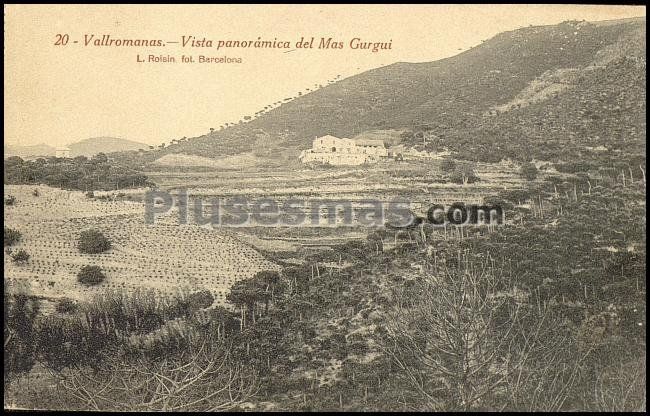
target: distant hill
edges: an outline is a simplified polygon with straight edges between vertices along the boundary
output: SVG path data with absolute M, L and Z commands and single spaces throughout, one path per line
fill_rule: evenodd
M 638 149 L 645 135 L 645 18 L 595 23 L 570 21 L 550 26 L 533 26 L 502 33 L 463 53 L 443 60 L 421 63 L 397 63 L 365 72 L 325 86 L 315 91 L 284 100 L 284 104 L 258 114 L 250 121 L 233 125 L 202 136 L 180 141 L 146 155 L 153 160 L 171 152 L 215 158 L 252 152 L 264 157 L 294 159 L 302 149 L 309 148 L 314 137 L 327 134 L 349 137 L 372 131 L 403 130 L 425 130 L 434 138 L 426 143 L 459 152 L 466 158 L 498 158 L 501 154 L 518 160 L 532 157 L 580 157 L 578 146 L 634 146 Z M 563 149 L 568 143 L 575 149 Z M 420 138 L 413 143 L 426 142 Z M 261 143 L 265 148 L 258 152 Z
M 24 146 L 20 145 L 4 145 L 4 153 L 5 157 L 10 156 L 18 156 L 24 158 L 43 157 L 54 156 L 55 154 L 56 148 L 42 143 L 41 144 Z
M 82 156 L 80 155 L 90 157 L 98 153 L 105 153 L 129 151 L 141 149 L 146 150 L 150 147 L 147 144 L 121 138 L 107 137 L 98 137 L 96 138 L 90 138 L 71 144 L 67 146 L 70 150 L 71 157 Z

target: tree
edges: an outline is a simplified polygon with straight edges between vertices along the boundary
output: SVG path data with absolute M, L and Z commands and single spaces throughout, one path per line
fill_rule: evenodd
M 527 180 L 531 181 L 537 178 L 538 171 L 536 167 L 533 163 L 524 163 L 520 169 L 520 174 Z
M 375 231 L 368 234 L 367 239 L 368 244 L 370 249 L 374 251 L 378 254 L 383 251 L 383 239 L 384 235 L 379 231 Z
M 279 272 L 271 270 L 264 270 L 257 272 L 253 279 L 259 288 L 260 296 L 264 302 L 265 306 L 264 313 L 268 313 L 269 302 L 274 300 L 276 295 L 280 292 L 280 276 Z
M 224 411 L 239 410 L 244 403 L 253 400 L 259 389 L 260 379 L 256 371 L 239 362 L 231 353 L 232 345 L 212 339 L 203 339 L 189 344 L 181 354 L 170 354 L 162 359 L 147 358 L 137 359 L 113 355 L 105 357 L 97 363 L 96 370 L 80 366 L 69 371 L 57 373 L 61 380 L 61 384 L 78 402 L 83 409 L 92 410 L 131 411 Z
M 84 231 L 80 234 L 78 242 L 78 248 L 80 252 L 88 254 L 93 254 L 100 253 L 106 251 L 111 248 L 111 242 L 99 230 L 90 230 Z
M 466 184 L 475 182 L 479 180 L 478 176 L 475 173 L 473 165 L 469 163 L 462 163 L 464 164 L 457 165 L 449 176 L 450 181 L 460 184 Z
M 89 286 L 96 285 L 104 281 L 106 277 L 99 266 L 91 265 L 86 265 L 81 268 L 77 275 L 78 281 L 83 284 Z
M 31 369 L 35 362 L 37 347 L 34 341 L 35 322 L 40 310 L 40 302 L 23 289 L 16 287 L 5 280 L 4 301 L 4 378 L 6 384 L 16 374 L 27 372 Z
M 106 154 L 102 152 L 100 152 L 91 158 L 91 163 L 96 164 L 108 163 L 108 158 Z
M 16 200 L 15 196 L 11 195 L 7 195 L 4 199 L 4 202 L 6 206 L 11 206 L 15 205 Z
M 21 240 L 21 233 L 18 231 L 14 229 L 6 227 L 4 227 L 4 247 L 11 246 Z
M 397 375 L 414 394 L 414 399 L 419 405 L 431 410 L 465 410 L 504 408 L 539 388 L 538 381 L 547 383 L 554 378 L 553 368 L 561 356 L 568 356 L 562 348 L 567 339 L 551 342 L 545 329 L 559 327 L 556 323 L 545 321 L 544 314 L 536 315 L 526 304 L 519 302 L 497 271 L 487 264 L 466 264 L 459 255 L 458 264 L 450 267 L 442 265 L 435 272 L 405 289 L 397 301 L 397 305 L 389 315 L 386 340 L 383 348 L 398 369 Z M 547 401 L 557 410 L 566 398 L 566 388 Z M 575 380 L 576 370 L 572 370 L 560 374 Z M 521 384 L 524 379 L 530 382 L 524 386 Z M 539 367 L 534 367 L 533 362 L 539 362 Z M 533 367 L 534 373 L 526 372 Z

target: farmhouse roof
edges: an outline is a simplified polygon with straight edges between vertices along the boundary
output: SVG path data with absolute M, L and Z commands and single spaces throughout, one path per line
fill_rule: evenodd
M 329 135 L 323 135 L 325 136 L 316 137 L 315 141 L 316 140 L 325 139 L 335 139 L 339 140 L 341 139 L 335 136 Z
M 384 143 L 383 140 L 373 139 L 359 139 L 354 143 L 359 146 L 383 147 L 384 147 Z

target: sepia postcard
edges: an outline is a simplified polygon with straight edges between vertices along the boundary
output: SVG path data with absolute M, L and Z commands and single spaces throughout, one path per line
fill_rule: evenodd
M 646 14 L 645 5 L 516 5 L 278 4 L 236 5 L 13 5 L 4 5 L 4 410 L 97 411 L 441 412 L 646 411 Z

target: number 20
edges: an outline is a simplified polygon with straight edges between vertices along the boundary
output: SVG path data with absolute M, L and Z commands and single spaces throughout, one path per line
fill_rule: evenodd
M 62 34 L 64 35 L 58 34 L 56 36 L 55 46 L 64 46 L 68 43 L 69 39 L 69 38 L 68 34 Z

